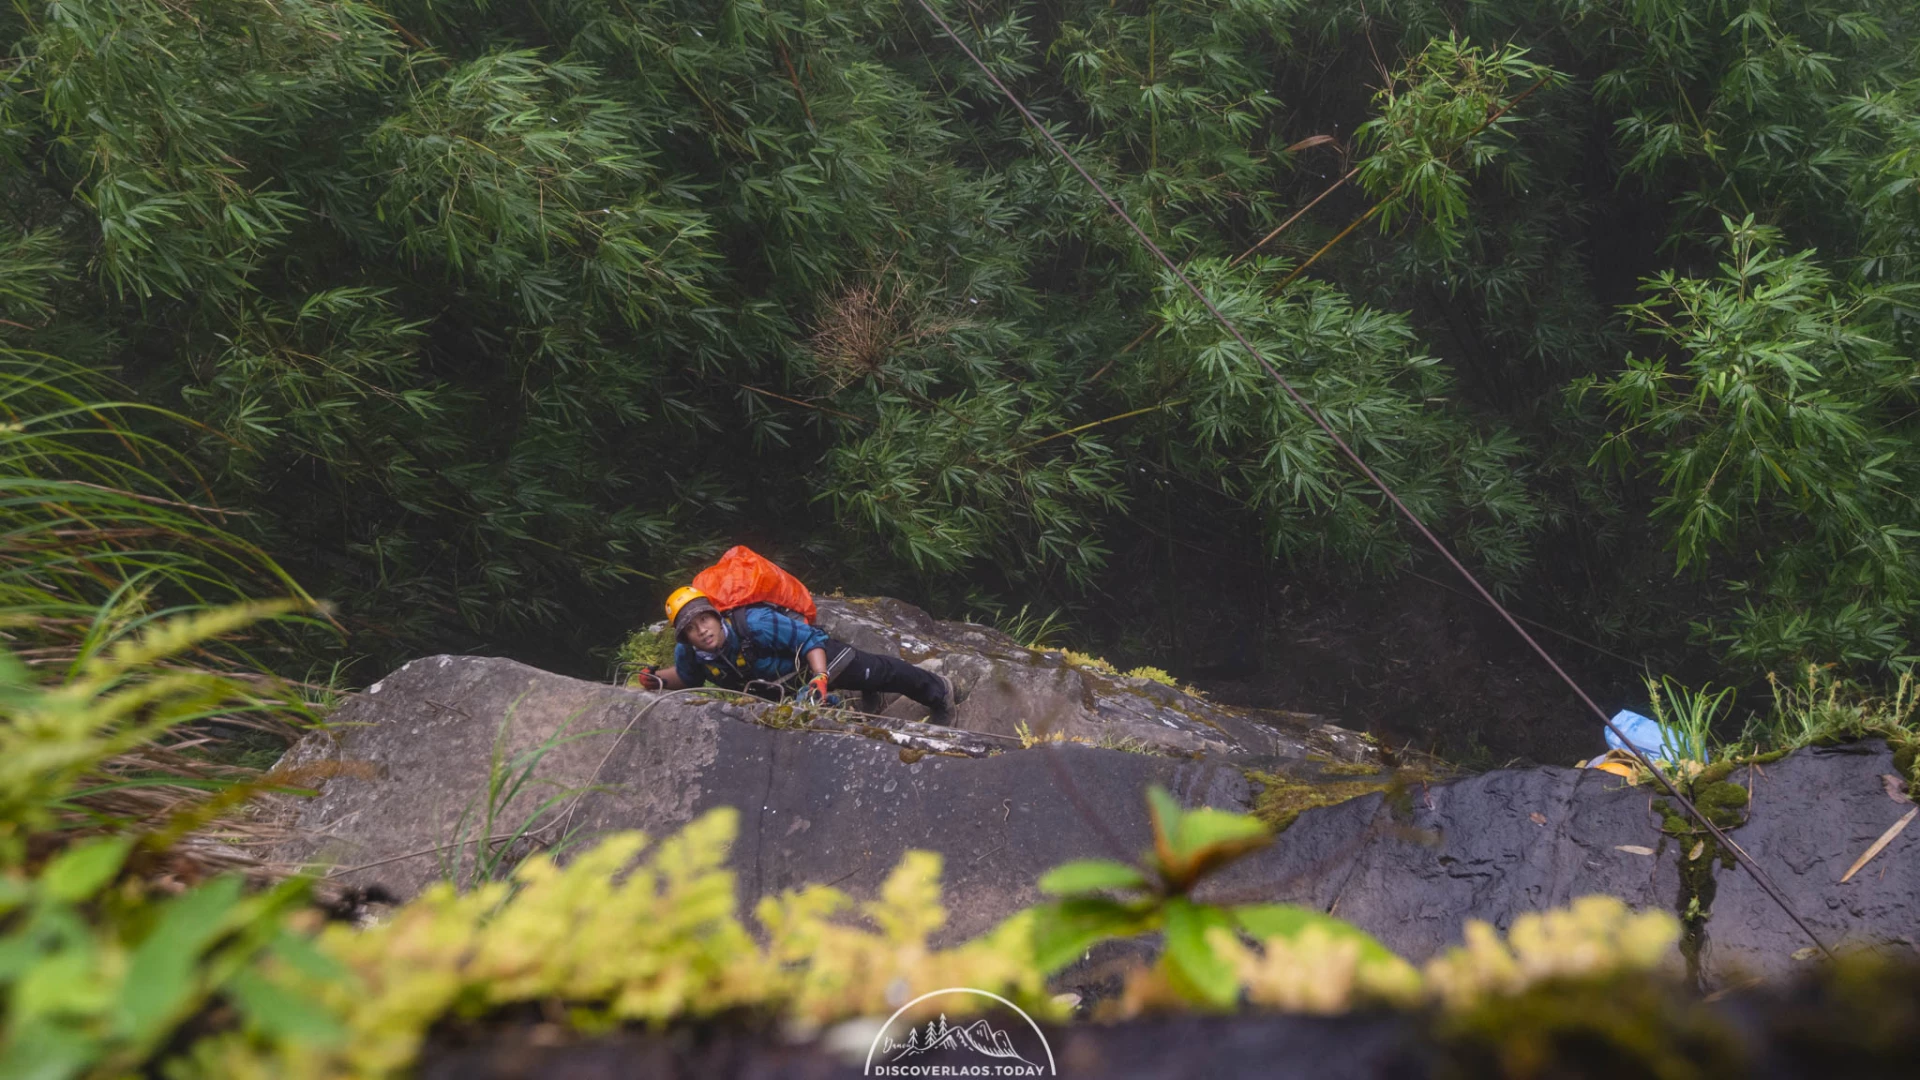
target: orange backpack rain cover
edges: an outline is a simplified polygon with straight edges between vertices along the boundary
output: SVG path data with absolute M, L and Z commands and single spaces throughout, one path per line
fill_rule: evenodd
M 772 603 L 802 616 L 809 625 L 816 621 L 817 609 L 809 591 L 797 578 L 745 546 L 735 546 L 723 554 L 717 563 L 696 575 L 690 583 L 722 611 L 753 603 Z

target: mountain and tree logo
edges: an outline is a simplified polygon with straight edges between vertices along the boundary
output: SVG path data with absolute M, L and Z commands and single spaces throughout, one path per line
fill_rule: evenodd
M 923 1037 L 919 1028 L 911 1028 L 905 1045 L 899 1044 L 884 1036 L 881 1045 L 881 1053 L 888 1061 L 893 1062 L 939 1050 L 966 1050 L 998 1058 L 1009 1058 L 1028 1065 L 1035 1064 L 1022 1057 L 1005 1031 L 993 1027 L 987 1019 L 980 1019 L 964 1027 L 950 1026 L 943 1012 L 937 1022 L 928 1020 Z
M 1001 996 L 972 988 L 951 988 L 924 994 L 901 1006 L 877 1033 L 866 1061 L 867 1076 L 919 1077 L 964 1076 L 973 1077 L 1032 1077 L 1057 1075 L 1051 1049 L 1037 1024 L 1021 1009 Z M 926 1001 L 956 995 L 984 997 L 1011 1011 L 1024 1025 L 1004 1022 L 998 1026 L 985 1017 L 953 1025 L 944 1012 L 922 1024 L 903 1023 L 902 1017 Z

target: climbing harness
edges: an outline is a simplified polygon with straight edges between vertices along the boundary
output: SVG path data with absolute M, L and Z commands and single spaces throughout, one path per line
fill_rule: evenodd
M 981 59 L 928 0 L 914 0 L 1061 159 L 1089 185 L 1144 246 L 1192 294 L 1208 313 L 1269 375 L 1301 411 L 1314 422 L 1348 460 L 1505 621 L 1622 743 L 1630 745 L 1611 718 L 1453 553 L 1443 541 L 1416 515 L 1243 333 L 1133 219 L 1118 202 Z M 1768 874 L 1689 799 L 1656 764 L 1637 749 L 1630 749 L 1635 760 L 1725 849 L 1731 852 L 1762 889 L 1818 948 L 1831 957 L 1832 951 L 1783 896 Z
M 772 679 L 756 678 L 751 673 L 759 662 L 767 657 L 748 630 L 744 616 L 750 608 L 764 606 L 785 614 L 793 614 L 790 610 L 770 603 L 757 603 L 727 610 L 721 616 L 730 636 L 729 641 L 737 646 L 733 659 L 729 662 L 723 652 L 711 654 L 696 654 L 696 661 L 712 686 L 725 690 L 743 691 L 766 700 L 779 701 L 793 695 L 804 680 L 799 678 L 803 672 L 811 678 L 801 649 L 796 648 L 789 659 L 791 669 L 787 675 Z M 826 649 L 828 656 L 826 674 L 831 678 L 839 676 L 852 661 L 855 651 L 851 645 L 828 638 Z

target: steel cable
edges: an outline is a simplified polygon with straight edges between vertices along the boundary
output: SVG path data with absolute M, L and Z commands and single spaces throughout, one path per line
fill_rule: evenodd
M 1391 489 L 1292 384 L 1135 221 L 1119 203 L 978 56 L 928 0 L 914 0 L 1057 154 L 1091 187 L 1149 251 L 1193 295 L 1219 325 L 1267 372 L 1299 409 L 1314 422 L 1346 458 L 1497 613 L 1603 723 L 1644 769 L 1748 871 L 1755 881 L 1816 946 L 1831 957 L 1832 952 L 1780 892 L 1768 874 L 1695 805 L 1654 762 L 1629 741 L 1605 711 L 1587 693 L 1457 557 L 1441 539 Z

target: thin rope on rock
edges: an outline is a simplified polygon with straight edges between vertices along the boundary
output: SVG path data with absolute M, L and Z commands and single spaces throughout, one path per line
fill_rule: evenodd
M 978 56 L 928 0 L 914 0 L 1044 140 L 1096 193 L 1159 262 L 1178 279 L 1221 327 L 1270 375 L 1297 407 L 1315 423 L 1349 461 L 1500 616 L 1602 722 L 1645 770 L 1747 870 L 1754 880 L 1811 941 L 1830 957 L 1832 952 L 1780 892 L 1768 874 L 1693 803 L 1652 760 L 1637 749 L 1590 696 L 1408 506 L 1391 489 L 1292 384 L 1135 221 L 1123 207 Z

